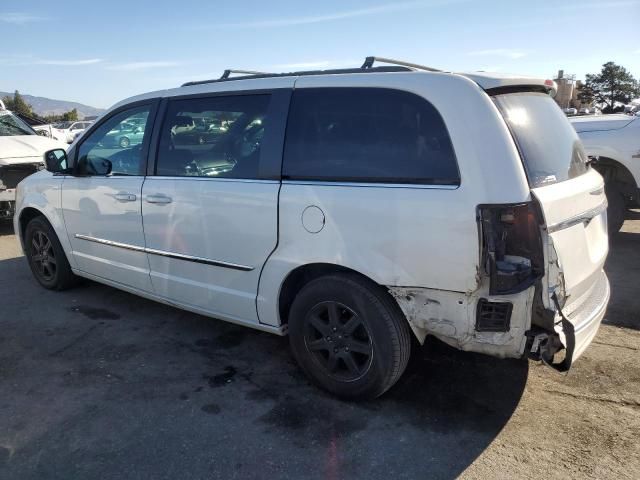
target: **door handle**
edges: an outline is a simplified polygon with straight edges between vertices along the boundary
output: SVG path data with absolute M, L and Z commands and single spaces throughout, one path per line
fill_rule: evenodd
M 156 194 L 158 195 L 147 195 L 145 199 L 148 203 L 159 204 L 168 204 L 172 202 L 172 198 L 168 196 L 160 194 Z
M 124 202 L 128 202 L 135 201 L 138 197 L 134 194 L 129 193 L 125 192 L 119 192 L 114 195 L 114 198 L 119 201 Z

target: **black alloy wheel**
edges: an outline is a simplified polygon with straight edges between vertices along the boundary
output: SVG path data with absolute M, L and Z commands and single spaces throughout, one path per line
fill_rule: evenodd
M 55 290 L 64 290 L 76 284 L 78 279 L 73 273 L 61 244 L 53 228 L 44 216 L 36 216 L 27 223 L 24 233 L 24 249 L 31 271 L 38 282 L 45 288 Z
M 360 316 L 344 304 L 334 301 L 326 301 L 318 304 L 310 310 L 305 319 L 306 326 L 305 339 L 306 347 L 321 368 L 331 377 L 339 381 L 353 381 L 362 378 L 371 366 L 373 355 L 373 348 L 370 336 L 365 324 Z
M 30 258 L 32 263 L 35 267 L 35 271 L 40 278 L 45 282 L 50 282 L 55 279 L 57 271 L 57 261 L 51 240 L 44 231 L 38 230 L 33 235 L 30 246 L 31 252 Z
M 408 322 L 398 305 L 385 288 L 358 274 L 349 272 L 336 272 L 313 279 L 303 286 L 294 299 L 288 313 L 288 331 L 293 355 L 299 365 L 313 383 L 337 396 L 347 399 L 371 399 L 381 395 L 395 384 L 405 369 L 411 352 L 411 334 Z

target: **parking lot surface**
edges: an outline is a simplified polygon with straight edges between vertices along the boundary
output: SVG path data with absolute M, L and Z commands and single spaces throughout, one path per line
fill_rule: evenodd
M 9 224 L 0 224 L 0 478 L 5 479 L 228 479 L 457 478 L 640 478 L 640 212 L 631 212 L 622 232 L 612 245 L 607 267 L 613 290 L 607 318 L 591 347 L 566 376 L 537 364 L 458 352 L 434 340 L 415 351 L 406 374 L 392 390 L 375 402 L 349 403 L 332 398 L 310 385 L 291 359 L 287 339 L 188 313 L 88 281 L 67 292 L 48 292 L 35 283 Z

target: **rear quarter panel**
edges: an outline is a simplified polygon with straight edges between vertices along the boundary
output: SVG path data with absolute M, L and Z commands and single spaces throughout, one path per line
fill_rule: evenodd
M 280 325 L 277 301 L 282 283 L 290 272 L 299 266 L 312 263 L 331 263 L 358 271 L 381 285 L 419 287 L 469 293 L 478 289 L 479 248 L 476 210 L 477 204 L 522 202 L 530 198 L 529 187 L 516 149 L 504 122 L 490 98 L 473 82 L 463 77 L 450 74 L 426 74 L 417 72 L 409 74 L 334 75 L 325 77 L 300 77 L 294 88 L 343 87 L 371 87 L 394 88 L 411 92 L 426 98 L 440 111 L 451 136 L 462 181 L 458 188 L 364 184 L 346 185 L 317 182 L 282 182 L 279 205 L 279 244 L 263 268 L 257 303 L 260 322 L 271 325 Z M 310 233 L 303 227 L 302 214 L 308 206 L 316 206 L 324 212 L 325 224 L 319 233 Z

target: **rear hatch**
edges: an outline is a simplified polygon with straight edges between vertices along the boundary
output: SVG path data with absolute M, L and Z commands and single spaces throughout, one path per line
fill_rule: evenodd
M 606 200 L 602 177 L 587 165 L 587 157 L 576 132 L 560 109 L 548 94 L 531 91 L 520 91 L 515 93 L 498 94 L 493 97 L 509 128 L 520 152 L 533 196 L 540 206 L 546 227 L 547 238 L 545 239 L 547 263 L 546 273 L 547 295 L 542 297 L 548 307 L 553 307 L 555 293 L 563 314 L 570 320 L 581 316 L 574 313 L 591 302 L 585 302 L 602 282 L 603 275 L 602 270 L 608 251 L 608 239 L 606 223 Z

